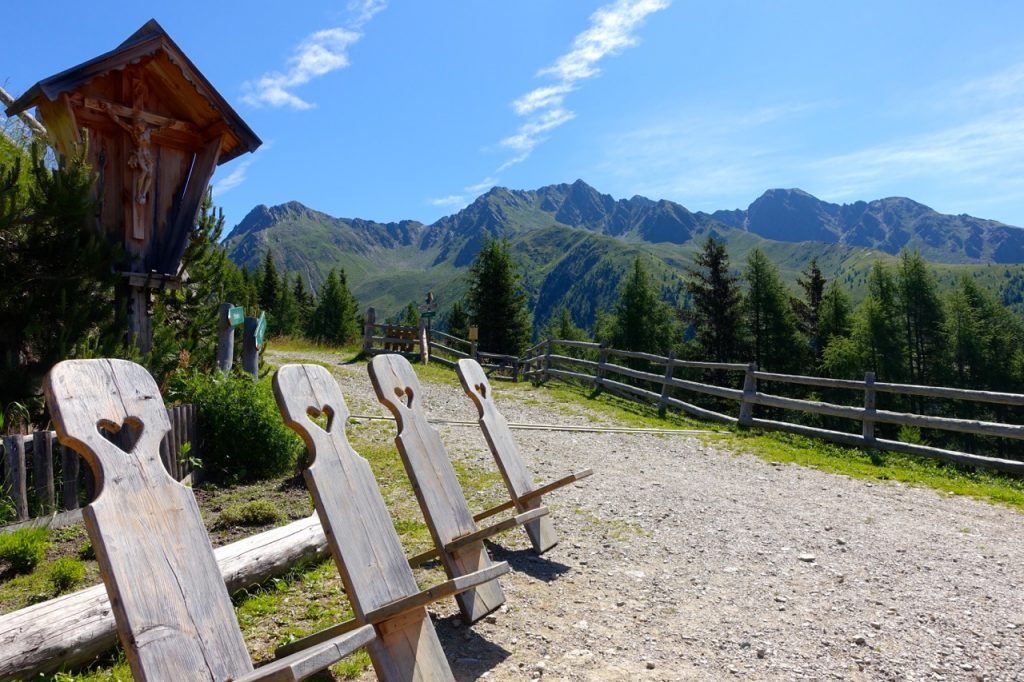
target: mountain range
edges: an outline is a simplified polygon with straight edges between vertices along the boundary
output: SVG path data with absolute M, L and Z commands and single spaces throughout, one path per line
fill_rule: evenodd
M 644 254 L 666 300 L 678 300 L 685 269 L 708 235 L 726 242 L 735 268 L 752 248 L 759 247 L 779 265 L 785 279 L 792 281 L 814 256 L 828 278 L 839 278 L 856 296 L 874 259 L 893 257 L 903 249 L 919 250 L 947 279 L 967 270 L 998 290 L 1006 279 L 1020 280 L 1024 268 L 1024 229 L 970 216 L 941 214 L 911 199 L 896 197 L 841 205 L 823 201 L 799 189 L 770 189 L 744 209 L 694 213 L 678 203 L 639 196 L 617 200 L 579 180 L 530 190 L 491 189 L 462 210 L 428 225 L 412 220 L 389 223 L 332 217 L 296 202 L 254 208 L 223 241 L 234 263 L 253 270 L 260 265 L 269 247 L 278 269 L 301 273 L 315 289 L 331 267 L 343 267 L 360 304 L 376 306 L 381 316 L 394 316 L 411 301 L 420 301 L 428 290 L 435 291 L 443 311 L 465 293 L 465 271 L 487 238 L 506 239 L 522 269 L 536 325 L 542 325 L 561 304 L 568 307 L 579 325 L 591 326 L 597 312 L 614 304 L 621 275 L 634 257 Z

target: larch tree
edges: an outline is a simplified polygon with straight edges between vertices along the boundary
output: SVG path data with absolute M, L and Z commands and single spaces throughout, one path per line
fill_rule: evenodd
M 942 374 L 945 343 L 943 331 L 944 313 L 936 281 L 927 264 L 919 253 L 904 252 L 899 256 L 897 298 L 900 308 L 900 316 L 903 327 L 906 364 L 912 381 L 923 383 L 933 380 Z
M 776 267 L 760 249 L 755 248 L 748 256 L 744 273 L 747 289 L 743 302 L 744 322 L 753 353 L 753 358 L 759 368 L 771 370 L 799 370 L 804 354 L 803 341 L 790 305 L 789 298 Z

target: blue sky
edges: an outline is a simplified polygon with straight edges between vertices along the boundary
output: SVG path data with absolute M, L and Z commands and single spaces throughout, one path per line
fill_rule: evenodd
M 1024 225 L 1024 2 L 864 1 L 849 3 L 813 1 L 555 0 L 473 1 L 423 0 L 179 2 L 158 4 L 100 1 L 80 3 L 9 3 L 0 51 L 0 84 L 17 96 L 38 80 L 112 48 L 154 16 L 265 142 L 261 150 L 220 167 L 214 177 L 215 197 L 232 227 L 254 206 L 295 200 L 335 216 L 430 222 L 457 210 L 494 184 L 524 189 L 580 178 L 619 199 L 637 194 L 676 201 L 693 210 L 744 208 L 768 187 L 798 187 L 835 203 L 906 195 L 945 213 L 964 213 Z

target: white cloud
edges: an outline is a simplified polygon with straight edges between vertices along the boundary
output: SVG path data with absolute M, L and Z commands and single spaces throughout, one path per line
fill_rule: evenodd
M 243 183 L 247 178 L 247 172 L 254 162 L 266 151 L 272 147 L 272 143 L 267 142 L 250 155 L 239 161 L 237 163 L 229 174 L 218 180 L 212 185 L 212 192 L 216 198 L 225 194 Z
M 463 191 L 474 194 L 478 194 L 494 187 L 497 183 L 497 179 L 493 177 L 489 176 L 488 177 L 475 184 L 465 187 Z
M 361 29 L 371 18 L 387 6 L 387 0 L 365 0 L 357 3 L 350 3 L 349 10 L 355 15 L 346 26 L 325 29 L 312 33 L 303 40 L 288 60 L 286 72 L 270 72 L 253 81 L 243 83 L 243 101 L 253 106 L 289 107 L 301 110 L 309 109 L 316 105 L 303 99 L 290 91 L 320 77 L 349 65 L 348 48 L 362 37 Z
M 441 207 L 451 207 L 465 205 L 465 197 L 462 195 L 450 195 L 444 197 L 436 198 L 432 198 L 428 200 L 431 205 Z
M 502 140 L 501 145 L 518 153 L 499 167 L 498 172 L 525 160 L 542 140 L 542 134 L 549 132 L 575 118 L 576 114 L 564 107 L 565 97 L 577 88 L 576 83 L 599 74 L 597 63 L 606 57 L 614 55 L 637 43 L 634 32 L 649 14 L 667 8 L 671 0 L 619 0 L 597 10 L 590 16 L 590 26 L 575 37 L 571 50 L 557 59 L 553 65 L 539 71 L 538 76 L 553 76 L 557 82 L 534 89 L 512 102 L 512 108 L 518 116 L 531 116 L 514 134 Z
M 831 183 L 830 195 L 838 197 L 858 197 L 882 185 L 924 177 L 965 185 L 983 186 L 996 192 L 1000 186 L 1019 187 L 1019 177 L 1024 171 L 1024 107 L 1004 110 L 938 131 L 907 138 L 845 154 L 828 157 L 812 163 L 810 169 L 821 174 Z

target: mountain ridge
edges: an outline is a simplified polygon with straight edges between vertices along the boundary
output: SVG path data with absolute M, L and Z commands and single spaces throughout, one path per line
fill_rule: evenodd
M 829 277 L 847 277 L 855 290 L 863 264 L 876 257 L 893 256 L 906 247 L 917 250 L 932 263 L 986 265 L 1024 262 L 1024 229 L 967 215 L 945 215 L 903 196 L 841 204 L 826 202 L 800 189 L 769 189 L 743 209 L 694 212 L 673 201 L 639 196 L 619 200 L 578 180 L 525 191 L 494 186 L 460 211 L 427 224 L 412 220 L 385 223 L 357 218 L 336 218 L 294 201 L 274 206 L 257 205 L 223 240 L 231 258 L 240 265 L 254 270 L 270 248 L 278 268 L 303 274 L 315 289 L 331 267 L 344 267 L 358 299 L 388 309 L 421 299 L 428 288 L 453 301 L 462 296 L 467 268 L 487 238 L 506 239 L 525 270 L 524 282 L 537 320 L 542 323 L 557 306 L 571 302 L 579 324 L 591 324 L 598 311 L 613 300 L 619 277 L 634 255 L 650 255 L 665 298 L 680 299 L 679 275 L 707 235 L 727 241 L 735 265 L 751 248 L 760 247 L 777 260 L 790 282 L 811 257 L 818 256 Z M 592 293 L 580 287 L 589 281 Z

